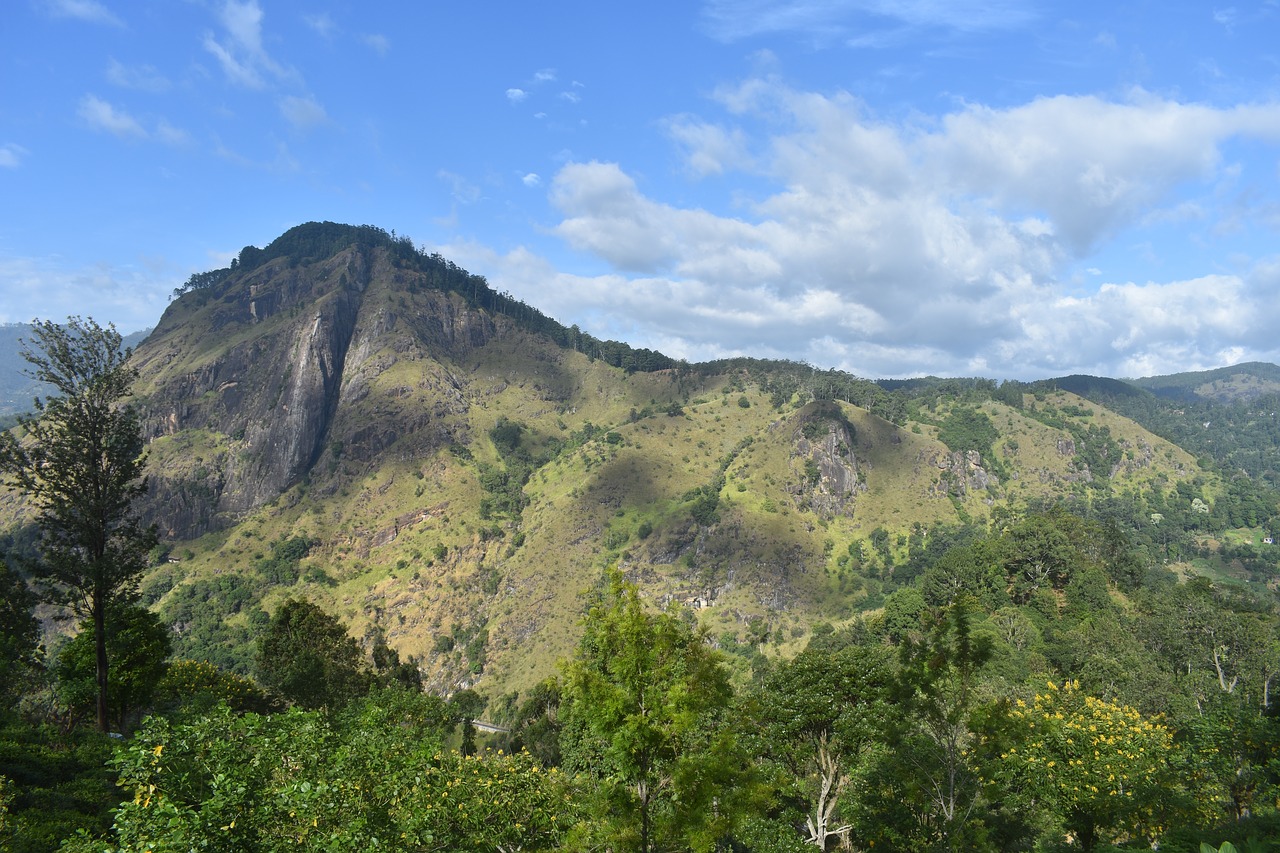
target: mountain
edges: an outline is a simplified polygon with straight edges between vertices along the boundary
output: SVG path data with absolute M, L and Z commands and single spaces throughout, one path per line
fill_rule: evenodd
M 1280 367 L 1268 363 L 1250 362 L 1218 369 L 1128 380 L 1132 384 L 1163 398 L 1185 401 L 1212 401 L 1222 403 L 1247 402 L 1266 395 L 1280 395 Z
M 1244 476 L 1280 489 L 1280 366 L 1263 363 L 1248 363 L 1220 369 L 1135 380 L 1117 380 L 1083 376 L 1062 377 L 1040 385 L 1065 390 L 1122 414 L 1230 476 Z
M 146 516 L 158 525 L 168 550 L 143 582 L 143 596 L 175 630 L 179 651 L 244 671 L 265 616 L 289 597 L 308 596 L 369 640 L 379 632 L 404 656 L 415 656 L 436 688 L 478 684 L 490 692 L 529 688 L 572 649 L 585 601 L 609 564 L 618 564 L 654 602 L 687 602 L 713 636 L 729 647 L 749 630 L 769 637 L 779 652 L 801 645 L 815 624 L 873 608 L 965 529 L 1050 504 L 1112 514 L 1134 531 L 1149 525 L 1145 494 L 1157 495 L 1162 516 L 1221 501 L 1237 486 L 1200 467 L 1194 455 L 1116 412 L 1058 386 L 936 379 L 884 385 L 803 365 L 743 359 L 692 366 L 565 327 L 453 265 L 377 228 L 310 222 L 261 249 L 248 246 L 228 268 L 194 276 L 135 353 L 151 483 Z M 11 495 L 0 509 L 16 517 Z

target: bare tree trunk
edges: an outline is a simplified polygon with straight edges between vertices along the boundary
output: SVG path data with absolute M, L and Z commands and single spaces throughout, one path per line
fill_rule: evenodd
M 649 853 L 649 787 L 646 780 L 642 779 L 637 785 L 637 791 L 640 801 L 641 823 L 641 842 L 640 849 L 641 853 Z
M 811 814 L 806 816 L 806 825 L 809 835 L 806 841 L 822 850 L 826 849 L 827 839 L 833 836 L 843 838 L 852 829 L 850 824 L 831 829 L 831 822 L 841 794 L 848 781 L 848 777 L 840 774 L 838 762 L 829 749 L 826 734 L 819 738 L 817 745 L 817 762 L 819 778 L 819 792 Z
M 95 588 L 92 599 L 92 613 L 95 635 L 96 669 L 97 695 L 96 710 L 97 724 L 100 731 L 106 734 L 109 730 L 108 709 L 108 661 L 106 649 L 106 631 L 105 622 L 106 596 L 101 588 Z

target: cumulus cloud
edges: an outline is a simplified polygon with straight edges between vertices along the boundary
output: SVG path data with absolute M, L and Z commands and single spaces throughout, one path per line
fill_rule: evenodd
M 505 94 L 508 100 L 513 103 L 519 103 L 527 99 L 528 93 L 522 89 L 513 87 L 507 89 Z
M 748 147 L 746 135 L 741 129 L 724 127 L 700 121 L 693 117 L 681 116 L 667 121 L 667 133 L 683 150 L 686 163 L 691 172 L 698 176 L 721 174 L 729 170 L 749 168 L 752 160 Z
M 539 175 L 531 172 L 524 175 L 521 180 L 524 185 L 531 188 L 541 185 L 541 179 Z
M 980 372 L 1000 377 L 1131 370 L 1157 364 L 1173 369 L 1212 366 L 1240 350 L 1257 357 L 1276 350 L 1259 295 L 1280 282 L 1280 262 L 1243 275 L 1220 274 L 1161 282 L 1109 282 L 1081 294 L 1065 273 L 1125 230 L 1192 222 L 1203 228 L 1224 211 L 1210 209 L 1215 182 L 1235 168 L 1224 164 L 1224 146 L 1237 137 L 1280 143 L 1280 105 L 1221 108 L 1176 102 L 1137 91 L 1119 102 L 1092 97 L 1046 98 L 1002 109 L 967 104 L 933 121 L 889 122 L 872 118 L 855 98 L 793 91 L 771 80 L 752 80 L 717 94 L 731 121 L 720 124 L 682 115 L 666 127 L 697 176 L 741 169 L 775 187 L 743 205 L 738 218 L 665 203 L 647 194 L 619 163 L 569 162 L 551 181 L 550 200 L 561 216 L 553 232 L 575 250 L 597 256 L 617 271 L 603 278 L 556 279 L 572 317 L 586 311 L 606 327 L 634 324 L 640 345 L 659 346 L 677 355 L 711 357 L 733 352 L 801 357 L 871 376 Z M 1191 202 L 1176 196 L 1185 186 L 1203 187 L 1205 198 Z M 524 276 L 502 259 L 490 259 L 505 275 Z M 771 128 L 768 138 L 752 138 L 753 125 Z
M 1222 142 L 1236 135 L 1245 135 L 1272 141 L 1280 140 L 1280 109 L 1276 106 L 1245 106 L 1227 110 L 1169 101 L 1137 92 L 1130 102 L 1116 103 L 1093 97 L 1046 97 L 1017 108 L 1002 110 L 973 106 L 945 118 L 942 129 L 921 143 L 936 171 L 956 190 L 983 193 L 1004 208 L 1029 207 L 1046 212 L 1074 251 L 1083 253 L 1109 232 L 1165 201 L 1173 188 L 1189 180 L 1208 178 L 1220 163 Z

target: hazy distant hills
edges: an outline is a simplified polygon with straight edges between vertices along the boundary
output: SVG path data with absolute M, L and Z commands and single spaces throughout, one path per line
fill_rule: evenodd
M 31 339 L 33 326 L 29 324 L 0 324 L 0 418 L 30 409 L 33 398 L 46 394 L 46 387 L 27 376 L 25 371 L 30 365 L 20 356 L 24 346 L 23 341 Z M 149 334 L 150 330 L 142 330 L 125 336 L 123 342 L 125 347 L 134 347 Z M 49 318 L 59 322 L 64 318 Z
M 780 640 L 801 643 L 815 621 L 843 619 L 884 600 L 889 565 L 961 528 L 1036 504 L 1080 502 L 1194 481 L 1207 495 L 1224 491 L 1216 475 L 1196 460 L 1213 450 L 1184 448 L 1098 400 L 1128 397 L 1162 408 L 1155 394 L 1179 386 L 1233 400 L 1278 380 L 1274 365 L 1254 365 L 1130 384 L 1082 376 L 1031 384 L 936 379 L 884 385 L 803 365 L 744 359 L 692 366 L 566 327 L 489 288 L 484 280 L 374 228 L 314 223 L 293 229 L 262 250 L 249 246 L 229 268 L 195 276 L 136 352 L 152 487 L 146 511 L 171 550 L 144 582 L 143 595 L 175 629 L 180 651 L 243 669 L 254 634 L 284 598 L 305 594 L 349 623 L 358 634 L 380 629 L 402 655 L 415 655 L 437 687 L 484 681 L 489 687 L 524 688 L 551 672 L 575 641 L 584 599 L 608 564 L 620 565 L 653 601 L 688 601 L 714 635 L 733 635 L 754 621 Z M 0 512 L 15 519 L 16 500 L 0 495 Z

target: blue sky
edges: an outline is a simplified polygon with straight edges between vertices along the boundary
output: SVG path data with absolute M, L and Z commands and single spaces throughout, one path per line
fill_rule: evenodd
M 1078 372 L 1133 377 L 1280 358 L 1280 12 L 1276 1 L 1238 3 L 819 0 L 687 0 L 638 4 L 587 2 L 364 3 L 353 0 L 9 0 L 0 48 L 0 323 L 85 314 L 129 332 L 156 323 L 175 285 L 309 219 L 380 225 L 439 253 L 569 325 L 694 361 L 741 354 L 796 359 L 865 376 L 966 375 L 1029 379 Z

